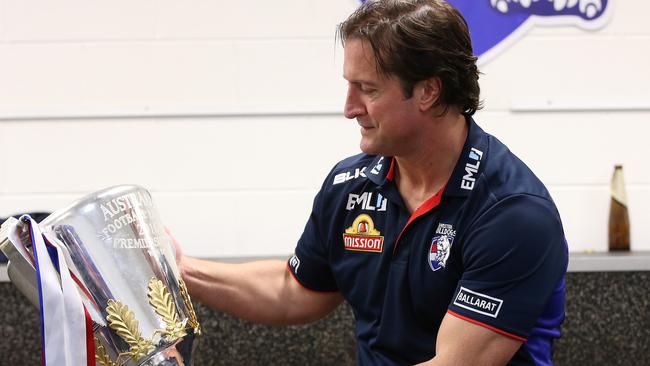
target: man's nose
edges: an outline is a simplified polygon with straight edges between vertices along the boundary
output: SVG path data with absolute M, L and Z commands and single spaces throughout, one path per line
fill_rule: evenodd
M 345 117 L 349 119 L 353 119 L 361 115 L 364 115 L 366 110 L 364 105 L 360 99 L 358 94 L 352 87 L 348 87 L 348 91 L 347 95 L 344 109 L 344 113 Z

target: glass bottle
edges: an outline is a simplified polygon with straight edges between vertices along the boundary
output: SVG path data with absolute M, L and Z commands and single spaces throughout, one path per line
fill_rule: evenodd
M 623 175 L 623 169 L 622 165 L 616 165 L 614 171 L 611 183 L 611 197 L 609 217 L 609 237 L 608 246 L 610 251 L 630 251 L 630 228 L 627 197 Z

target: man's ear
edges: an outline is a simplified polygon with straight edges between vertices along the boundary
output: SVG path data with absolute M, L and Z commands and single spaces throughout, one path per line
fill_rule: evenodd
M 442 88 L 442 83 L 439 77 L 433 77 L 428 79 L 420 81 L 416 84 L 414 93 L 417 98 L 418 105 L 421 111 L 424 112 L 431 110 L 435 106 L 436 106 L 441 94 Z

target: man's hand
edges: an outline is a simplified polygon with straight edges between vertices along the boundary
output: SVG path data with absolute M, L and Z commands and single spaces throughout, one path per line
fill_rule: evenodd
M 339 305 L 344 300 L 338 292 L 317 292 L 306 289 L 292 276 L 285 261 L 263 261 L 235 264 L 220 263 L 184 256 L 181 247 L 168 228 L 164 229 L 171 240 L 178 269 L 188 288 L 189 293 L 197 300 L 211 307 L 257 323 L 272 324 L 297 324 L 310 322 L 322 318 Z
M 168 229 L 170 228 L 165 227 L 165 231 L 171 241 L 174 252 L 176 264 L 181 276 L 184 276 L 182 264 L 183 254 L 182 249 L 180 244 L 171 233 L 172 232 Z

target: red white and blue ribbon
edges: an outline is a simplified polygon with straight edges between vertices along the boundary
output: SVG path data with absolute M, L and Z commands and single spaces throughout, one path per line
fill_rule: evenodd
M 29 229 L 29 235 L 31 241 L 38 285 L 41 321 L 42 361 L 42 366 L 95 366 L 94 343 L 92 328 L 92 322 L 88 313 L 85 309 L 77 286 L 70 273 L 66 259 L 70 257 L 65 247 L 54 238 L 50 237 L 45 238 L 37 223 L 28 216 L 24 216 L 20 219 Z M 9 238 L 15 247 L 22 247 L 19 237 L 20 224 L 16 223 L 9 231 Z

